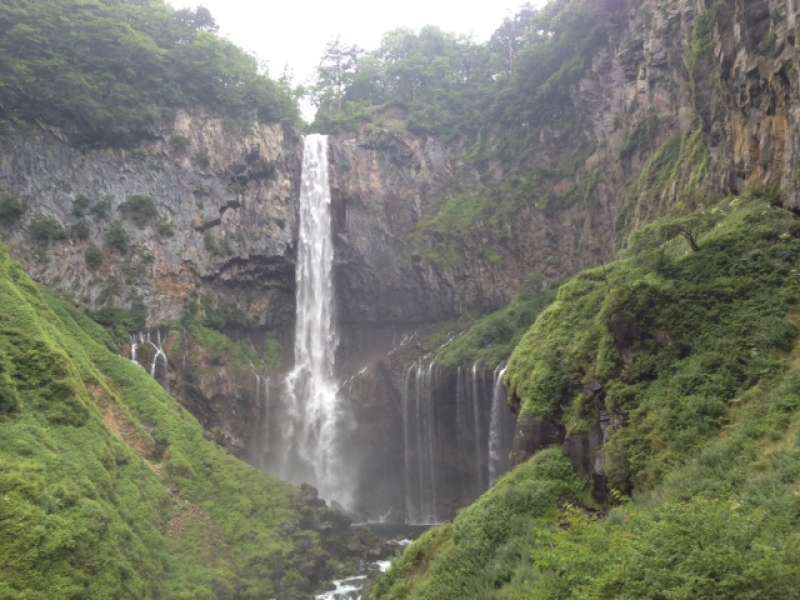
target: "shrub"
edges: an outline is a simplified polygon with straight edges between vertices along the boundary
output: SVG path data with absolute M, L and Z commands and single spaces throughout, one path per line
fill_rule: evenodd
M 85 216 L 89 210 L 91 205 L 91 200 L 86 196 L 80 193 L 73 201 L 73 215 L 77 218 L 81 218 Z
M 18 221 L 27 209 L 26 205 L 15 195 L 6 191 L 0 191 L 0 224 L 11 225 Z
M 96 245 L 92 244 L 85 252 L 85 259 L 87 267 L 92 271 L 97 271 L 103 263 L 103 255 L 100 249 Z
M 80 221 L 72 226 L 69 231 L 69 237 L 74 240 L 84 241 L 89 239 L 90 235 L 90 229 L 88 225 L 85 221 Z
M 93 205 L 90 210 L 91 215 L 98 220 L 103 220 L 107 218 L 111 210 L 111 198 L 106 197 Z
M 106 233 L 105 239 L 107 247 L 123 255 L 127 253 L 129 246 L 129 236 L 121 222 L 118 221 L 113 223 Z
M 120 212 L 140 228 L 145 226 L 149 223 L 157 218 L 158 214 L 157 208 L 151 197 L 143 195 L 132 195 L 119 208 Z
M 34 241 L 41 244 L 49 244 L 50 242 L 62 240 L 66 238 L 66 234 L 62 225 L 56 219 L 51 216 L 45 216 L 41 215 L 34 218 L 30 224 L 29 229 L 29 233 Z
M 175 233 L 173 225 L 168 221 L 160 221 L 158 225 L 158 233 L 160 237 L 165 238 L 169 238 L 173 237 Z
M 182 135 L 177 134 L 170 137 L 170 145 L 175 152 L 181 154 L 186 152 L 191 145 L 191 141 L 187 137 Z

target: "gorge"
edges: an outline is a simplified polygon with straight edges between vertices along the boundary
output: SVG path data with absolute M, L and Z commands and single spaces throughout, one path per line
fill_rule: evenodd
M 376 600 L 627 598 L 793 598 L 799 588 L 800 401 L 800 5 L 790 0 L 557 0 L 521 8 L 483 42 L 429 27 L 389 32 L 374 51 L 334 43 L 321 60 L 317 82 L 304 91 L 265 74 L 256 60 L 223 37 L 205 9 L 175 10 L 161 0 L 10 0 L 0 10 L 0 598 L 221 598 L 306 600 L 328 589 Z M 297 107 L 301 91 L 316 104 L 315 122 L 303 123 Z

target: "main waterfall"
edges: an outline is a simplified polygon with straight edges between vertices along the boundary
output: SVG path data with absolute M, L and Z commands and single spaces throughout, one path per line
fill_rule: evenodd
M 283 477 L 292 481 L 313 483 L 323 497 L 347 506 L 350 501 L 347 484 L 337 452 L 337 439 L 343 415 L 338 399 L 335 375 L 335 354 L 338 342 L 335 324 L 333 282 L 333 260 L 334 254 L 331 223 L 331 197 L 329 184 L 327 135 L 310 135 L 305 137 L 299 212 L 299 226 L 296 283 L 295 367 L 286 379 L 286 390 L 288 417 L 283 434 L 286 442 L 280 468 Z

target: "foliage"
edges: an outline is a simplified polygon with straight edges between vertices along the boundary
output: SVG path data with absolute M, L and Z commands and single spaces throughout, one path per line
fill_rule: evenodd
M 10 115 L 65 128 L 77 143 L 96 145 L 127 144 L 149 134 L 153 127 L 180 108 L 203 106 L 216 113 L 235 118 L 257 118 L 266 122 L 295 122 L 298 114 L 292 93 L 285 84 L 276 82 L 262 74 L 255 59 L 215 33 L 217 28 L 211 15 L 204 9 L 174 11 L 162 0 L 138 0 L 130 3 L 107 0 L 11 0 L 0 5 L 0 29 L 5 33 L 0 40 L 0 104 Z
M 163 220 L 159 222 L 157 229 L 159 236 L 163 238 L 170 238 L 175 236 L 175 230 L 173 224 L 169 221 Z
M 414 250 L 421 256 L 443 267 L 452 269 L 462 267 L 466 256 L 478 249 L 478 257 L 494 268 L 504 260 L 503 249 L 511 247 L 518 236 L 527 234 L 517 228 L 518 216 L 521 211 L 542 211 L 549 213 L 578 204 L 588 205 L 602 177 L 597 171 L 580 175 L 578 164 L 583 162 L 579 160 L 559 168 L 531 170 L 522 175 L 513 176 L 493 187 L 480 187 L 451 196 L 433 216 L 419 221 L 411 237 Z M 570 188 L 560 192 L 554 191 L 554 184 L 565 179 L 576 180 Z
M 27 207 L 19 197 L 11 192 L 0 189 L 0 224 L 7 225 L 11 225 L 17 222 L 23 215 L 26 211 Z
M 705 142 L 702 128 L 698 128 L 686 134 L 673 136 L 654 152 L 645 164 L 638 177 L 628 189 L 617 222 L 618 237 L 622 242 L 627 235 L 643 224 L 665 215 L 695 210 L 703 203 L 707 204 L 714 199 L 709 192 L 709 183 L 707 179 L 711 162 L 711 158 Z
M 795 596 L 800 577 L 795 561 L 800 542 L 797 491 L 800 484 L 800 350 L 798 339 L 800 283 L 800 224 L 792 213 L 755 195 L 727 200 L 701 214 L 663 218 L 630 238 L 630 244 L 616 262 L 581 274 L 560 288 L 555 302 L 541 314 L 514 352 L 506 379 L 522 414 L 558 421 L 573 434 L 598 421 L 602 410 L 612 423 L 603 457 L 614 506 L 606 513 L 597 513 L 586 499 L 576 495 L 557 514 L 529 515 L 525 509 L 493 504 L 492 499 L 507 492 L 504 479 L 448 526 L 437 529 L 410 547 L 394 569 L 376 585 L 372 598 L 489 598 L 523 600 L 548 599 L 778 598 Z M 481 523 L 512 522 L 506 551 L 490 554 Z M 689 220 L 697 224 L 694 251 L 681 234 Z M 469 515 L 480 515 L 470 529 L 462 525 Z M 518 469 L 507 477 L 529 477 Z M 602 391 L 588 399 L 586 388 Z
M 713 219 L 713 228 L 706 224 L 698 238 L 698 251 L 692 251 L 674 228 L 672 217 L 658 222 L 641 232 L 635 252 L 605 268 L 589 270 L 561 288 L 555 304 L 545 311 L 517 349 L 510 363 L 508 378 L 512 394 L 520 400 L 522 413 L 564 420 L 568 427 L 577 428 L 596 419 L 598 407 L 584 401 L 582 386 L 598 382 L 605 388 L 605 409 L 627 426 L 611 435 L 606 453 L 608 473 L 612 486 L 624 490 L 648 488 L 659 482 L 670 466 L 688 456 L 700 442 L 717 433 L 726 422 L 731 400 L 779 367 L 774 354 L 787 350 L 796 330 L 785 319 L 798 282 L 792 275 L 792 263 L 800 253 L 792 214 L 755 200 L 726 202 L 705 219 Z M 665 242 L 665 232 L 674 238 Z M 653 237 L 650 247 L 644 240 Z
M 32 219 L 29 225 L 29 233 L 32 239 L 37 243 L 46 245 L 54 241 L 58 241 L 66 239 L 66 233 L 62 225 L 54 218 L 50 216 L 38 215 Z
M 265 355 L 256 351 L 252 345 L 245 342 L 236 342 L 220 332 L 205 326 L 198 322 L 194 321 L 182 330 L 183 337 L 189 336 L 189 340 L 184 339 L 183 344 L 190 343 L 202 349 L 210 358 L 207 362 L 214 364 L 224 364 L 247 371 L 254 369 L 262 370 L 266 360 Z
M 141 228 L 158 218 L 158 210 L 152 198 L 148 196 L 140 195 L 132 195 L 127 198 L 127 200 L 120 205 L 119 210 L 125 217 Z
M 569 461 L 559 450 L 551 449 L 542 452 L 504 477 L 488 492 L 458 516 L 454 522 L 431 530 L 409 547 L 384 578 L 380 579 L 368 596 L 373 600 L 447 600 L 453 598 L 481 599 L 494 597 L 493 593 L 511 577 L 520 560 L 519 551 L 528 545 L 527 540 L 539 524 L 556 516 L 560 503 L 585 497 L 584 486 L 577 478 Z
M 73 203 L 73 209 L 72 213 L 74 217 L 80 219 L 86 216 L 92 204 L 92 202 L 90 198 L 82 194 L 79 194 L 74 198 Z
M 85 221 L 82 220 L 72 225 L 69 229 L 69 238 L 74 240 L 81 241 L 85 241 L 89 239 L 91 232 L 89 226 Z
M 111 210 L 111 202 L 110 198 L 103 198 L 92 205 L 89 211 L 92 216 L 97 220 L 103 220 L 107 218 Z
M 106 246 L 112 250 L 122 255 L 127 254 L 130 241 L 129 236 L 122 223 L 118 221 L 113 223 L 112 223 L 106 233 L 105 240 Z
M 480 133 L 499 128 L 524 133 L 539 123 L 549 122 L 562 116 L 572 105 L 570 91 L 590 63 L 594 50 L 607 39 L 607 29 L 613 25 L 612 16 L 604 9 L 582 0 L 559 0 L 540 10 L 525 6 L 503 24 L 487 44 L 477 44 L 469 38 L 450 35 L 434 27 L 426 27 L 417 32 L 401 29 L 386 33 L 378 50 L 366 53 L 338 41 L 330 44 L 320 67 L 314 98 L 319 108 L 315 128 L 325 131 L 352 128 L 360 122 L 371 120 L 376 108 L 404 107 L 407 112 L 406 122 L 410 130 L 474 142 Z
M 86 249 L 84 256 L 87 267 L 90 271 L 97 271 L 102 266 L 103 260 L 103 255 L 100 249 L 96 245 L 92 244 Z
M 447 366 L 469 365 L 478 362 L 487 367 L 494 367 L 509 358 L 525 332 L 532 325 L 539 313 L 551 303 L 555 296 L 555 289 L 547 286 L 538 278 L 534 277 L 516 300 L 502 309 L 474 321 L 456 338 L 444 346 L 435 356 L 436 365 Z
M 235 597 L 246 599 L 308 596 L 312 590 L 303 566 L 310 555 L 323 572 L 331 573 L 316 532 L 309 529 L 315 518 L 293 487 L 271 479 L 240 462 L 207 440 L 202 427 L 138 366 L 108 349 L 112 341 L 104 330 L 67 303 L 36 286 L 4 250 L 0 251 L 0 350 L 0 555 L 4 556 L 0 594 L 5 598 L 194 598 Z

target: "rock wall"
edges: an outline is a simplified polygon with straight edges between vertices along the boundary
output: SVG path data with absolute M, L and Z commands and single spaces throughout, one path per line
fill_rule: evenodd
M 282 329 L 292 322 L 294 298 L 293 240 L 296 227 L 295 198 L 298 190 L 302 147 L 296 133 L 278 126 L 236 124 L 198 114 L 182 113 L 158 140 L 129 150 L 80 150 L 63 141 L 58 132 L 29 126 L 0 136 L 0 187 L 29 206 L 21 220 L 2 229 L 3 239 L 39 281 L 69 293 L 93 310 L 107 306 L 130 307 L 137 301 L 145 305 L 150 325 L 181 319 L 192 297 L 225 313 L 233 324 Z M 31 227 L 42 216 L 52 217 L 73 239 L 38 241 Z M 141 215 L 147 222 L 137 223 L 124 204 L 133 196 L 151 201 L 158 213 Z M 114 223 L 120 223 L 129 239 L 127 252 L 115 251 L 105 240 Z M 103 262 L 95 271 L 86 263 L 85 252 L 92 243 L 102 250 Z M 81 236 L 70 235 L 79 224 L 85 231 Z

